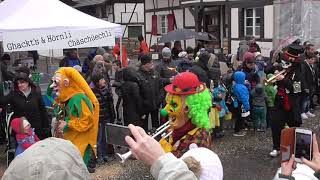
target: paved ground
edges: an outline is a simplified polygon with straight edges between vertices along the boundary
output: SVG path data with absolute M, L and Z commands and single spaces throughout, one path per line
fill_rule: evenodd
M 218 154 L 222 162 L 224 170 L 224 179 L 227 180 L 269 180 L 273 178 L 278 167 L 280 166 L 278 158 L 272 158 L 268 155 L 272 148 L 271 130 L 270 129 L 265 133 L 258 133 L 254 134 L 251 130 L 246 137 L 232 137 L 232 130 L 226 130 L 226 136 L 221 139 L 214 140 L 214 146 L 213 150 Z M 130 179 L 134 180 L 147 179 L 151 179 L 149 172 L 149 168 L 144 165 L 141 162 L 130 160 L 124 166 L 117 162 L 113 162 L 98 168 L 96 173 L 93 176 L 97 179 L 107 179 L 106 177 L 113 179 Z M 318 117 L 305 121 L 303 127 L 309 128 L 319 135 L 319 119 Z M 315 113 L 320 116 L 319 112 Z

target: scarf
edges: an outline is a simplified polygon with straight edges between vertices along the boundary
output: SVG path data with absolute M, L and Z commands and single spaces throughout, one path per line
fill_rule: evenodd
M 190 119 L 185 125 L 178 129 L 175 129 L 172 134 L 173 142 L 174 143 L 184 136 L 185 135 L 190 131 L 194 129 L 195 128 L 197 127 L 193 124 L 192 123 Z

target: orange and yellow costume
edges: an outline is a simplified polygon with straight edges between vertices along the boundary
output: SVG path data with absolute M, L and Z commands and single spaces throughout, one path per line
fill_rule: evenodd
M 83 78 L 80 73 L 73 68 L 69 67 L 64 67 L 56 71 L 53 78 L 52 77 L 53 82 L 51 87 L 55 88 L 53 90 L 57 91 L 57 97 L 56 99 L 57 103 L 62 104 L 66 107 L 66 115 L 64 120 L 66 121 L 66 125 L 63 130 L 63 138 L 72 142 L 79 150 L 84 159 L 85 163 L 87 164 L 90 157 L 91 148 L 95 154 L 96 152 L 96 146 L 98 129 L 99 117 L 99 103 L 94 94 L 87 83 Z

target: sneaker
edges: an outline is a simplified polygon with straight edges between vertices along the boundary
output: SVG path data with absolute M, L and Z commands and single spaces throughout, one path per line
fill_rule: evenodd
M 87 168 L 89 172 L 90 173 L 94 173 L 95 172 L 95 168 L 93 168 L 87 167 Z
M 104 158 L 101 157 L 97 159 L 97 164 L 100 165 L 104 164 L 105 163 Z
M 241 131 L 239 132 L 237 132 L 233 134 L 233 136 L 238 137 L 242 137 L 246 135 L 246 133 Z
M 260 128 L 256 130 L 258 131 L 256 132 L 265 132 L 264 128 Z
M 302 113 L 301 116 L 302 119 L 308 119 L 308 115 L 307 117 L 306 113 Z
M 115 156 L 111 155 L 107 155 L 109 156 L 106 156 L 103 158 L 104 162 L 110 162 L 114 160 L 115 158 Z
M 309 111 L 306 113 L 305 113 L 307 117 L 312 118 L 316 116 L 317 115 L 313 114 Z
M 273 157 L 277 157 L 280 153 L 280 151 L 274 150 L 268 154 Z

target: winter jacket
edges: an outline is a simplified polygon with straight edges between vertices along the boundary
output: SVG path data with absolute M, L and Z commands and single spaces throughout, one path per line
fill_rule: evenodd
M 233 85 L 233 91 L 232 89 L 233 94 L 236 98 L 243 106 L 246 111 L 248 111 L 250 110 L 249 97 L 249 93 L 248 88 L 244 85 L 245 79 L 245 73 L 241 72 L 242 71 L 238 71 L 234 73 L 233 77 L 236 83 L 237 84 Z
M 190 70 L 193 64 L 193 62 L 187 59 L 182 59 L 179 63 L 177 67 L 178 72 L 185 72 L 189 70 L 189 68 Z
M 304 92 L 312 94 L 315 90 L 316 86 L 316 72 L 313 66 L 309 65 L 306 61 L 306 60 L 301 63 L 301 75 L 302 73 L 301 79 L 301 83 L 302 89 Z
M 238 58 L 236 58 L 240 61 L 243 61 L 243 56 L 249 49 L 249 45 L 248 47 L 247 41 L 240 41 L 238 50 L 237 54 Z
M 99 123 L 113 123 L 114 117 L 115 119 L 115 114 L 113 100 L 112 92 L 110 88 L 105 87 L 102 89 L 100 89 L 96 87 L 95 86 L 92 90 L 99 102 Z
M 210 54 L 205 54 L 200 56 L 198 62 L 195 63 L 190 70 L 190 72 L 191 72 L 197 75 L 197 76 L 200 81 L 201 82 L 205 83 L 208 88 L 210 88 L 210 84 L 209 69 L 208 64 L 210 56 Z
M 267 100 L 267 106 L 270 107 L 274 107 L 275 103 L 275 97 L 277 93 L 277 89 L 274 89 L 276 88 L 272 85 L 268 85 L 265 87 L 265 91 L 268 99 Z
M 281 168 L 278 169 L 276 174 L 273 180 L 307 180 L 305 179 L 312 180 L 318 180 L 320 177 L 320 171 L 316 172 L 306 165 L 305 164 L 301 164 L 297 163 L 296 168 L 292 173 L 292 175 L 290 176 L 286 176 L 282 174 L 281 173 Z
M 251 96 L 252 106 L 255 107 L 266 107 L 267 95 L 266 97 L 265 91 L 262 85 L 260 84 L 259 84 L 255 87 L 256 88 L 252 90 L 250 94 Z
M 226 94 L 226 92 L 224 88 L 220 87 L 217 87 L 213 89 L 213 101 L 220 110 L 219 111 L 219 116 L 220 118 L 225 116 L 225 115 L 230 112 L 229 111 L 228 106 L 227 108 L 225 100 L 220 98 L 219 95 L 219 94 L 223 94 L 224 95 L 223 98 Z
M 71 58 L 66 58 L 64 63 L 63 66 L 64 67 L 73 67 L 77 65 L 81 66 L 81 63 L 79 59 L 77 58 L 73 58 L 69 57 Z
M 154 70 L 148 71 L 144 71 L 141 67 L 138 72 L 139 74 L 139 78 L 140 84 L 139 82 L 140 88 L 140 93 L 143 100 L 143 104 L 142 102 L 143 108 L 143 112 L 145 113 L 158 109 L 160 104 L 160 87 L 161 81 L 158 73 Z
M 15 77 L 15 75 L 11 70 L 10 72 L 9 68 L 10 70 L 9 65 L 5 64 L 4 62 L 0 62 L 1 64 L 1 70 L 3 81 L 13 81 Z
M 8 96 L 1 98 L 0 101 L 1 106 L 6 106 L 4 105 L 10 104 L 14 113 L 12 118 L 19 118 L 23 116 L 27 118 L 31 125 L 31 127 L 35 128 L 36 133 L 40 139 L 43 139 L 50 136 L 50 132 L 49 128 L 50 128 L 48 119 L 48 115 L 43 101 L 40 93 L 36 91 L 36 86 L 30 81 L 31 91 L 29 95 L 26 97 L 22 92 L 18 90 L 17 83 L 17 81 L 14 81 L 14 84 L 15 90 L 11 92 Z
M 172 180 L 196 180 L 198 179 L 194 174 L 192 171 L 191 172 L 185 162 L 181 159 L 176 158 L 172 153 L 167 153 L 159 158 L 151 167 L 151 173 L 153 177 L 157 180 L 165 180 L 163 179 Z
M 127 125 L 130 123 L 134 123 L 140 120 L 140 116 L 142 107 L 142 100 L 139 85 L 138 76 L 136 70 L 130 67 L 122 70 L 123 76 L 123 80 L 124 80 L 121 86 L 121 89 L 123 101 L 123 114 L 125 125 Z
M 177 68 L 175 62 L 171 61 L 164 61 L 162 60 L 156 67 L 155 69 L 158 73 L 161 79 L 162 84 L 161 85 L 162 88 L 169 84 L 170 84 L 170 78 L 171 78 L 178 74 L 177 73 L 176 68 Z
M 24 133 L 22 130 L 22 127 L 23 119 L 19 118 L 16 118 L 11 121 L 11 126 L 16 135 L 15 134 L 17 144 L 18 144 L 16 148 L 15 155 L 16 156 L 20 154 L 26 150 L 28 148 L 35 143 L 39 141 L 39 139 L 35 133 L 33 127 L 32 129 L 30 128 L 28 133 Z

